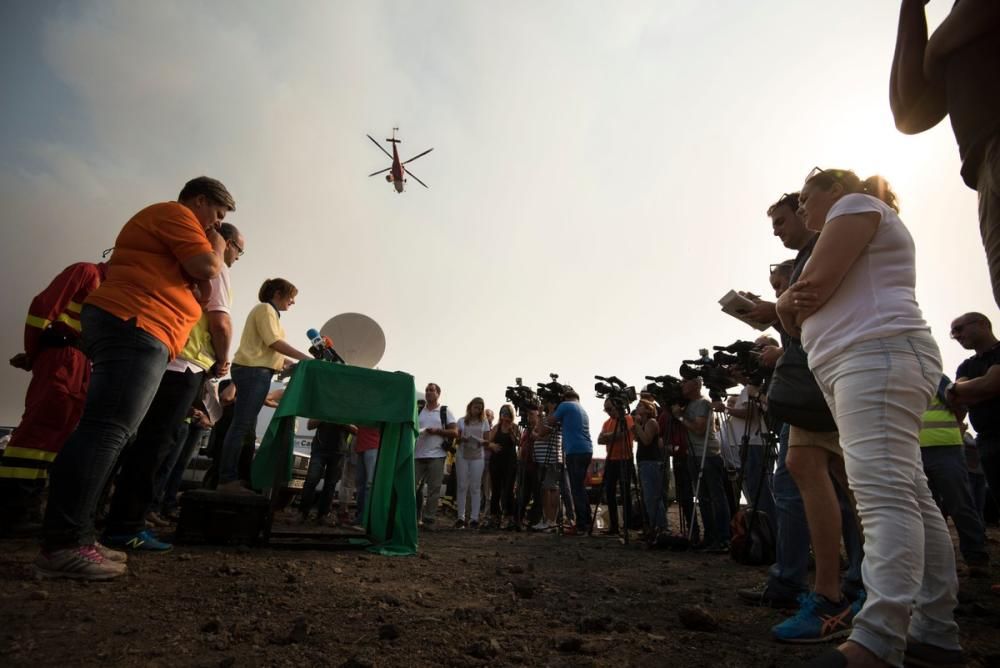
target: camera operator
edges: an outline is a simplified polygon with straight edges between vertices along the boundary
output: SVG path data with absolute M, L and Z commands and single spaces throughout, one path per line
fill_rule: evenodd
M 603 478 L 603 488 L 609 516 L 609 526 L 603 533 L 613 535 L 619 533 L 617 493 L 619 484 L 623 485 L 623 518 L 625 530 L 628 530 L 631 507 L 631 474 L 633 451 L 632 445 L 634 425 L 632 415 L 624 414 L 624 427 L 619 427 L 619 414 L 625 411 L 609 396 L 604 401 L 604 411 L 610 416 L 604 423 L 597 443 L 606 446 L 606 461 Z
M 713 413 L 710 402 L 702 396 L 702 378 L 697 376 L 683 381 L 682 392 L 687 404 L 685 408 L 676 403 L 671 409 L 674 416 L 678 418 L 687 431 L 689 447 L 688 468 L 691 479 L 697 481 L 700 473 L 700 483 L 696 483 L 698 500 L 705 531 L 702 546 L 707 552 L 726 553 L 728 549 L 730 514 L 725 489 L 727 477 L 721 454 L 721 444 L 712 428 Z
M 657 419 L 657 407 L 650 399 L 642 398 L 636 408 L 633 432 L 637 442 L 636 456 L 644 505 L 651 528 L 654 532 L 666 531 L 668 527 L 665 511 L 663 474 L 664 448 Z
M 550 427 L 561 425 L 562 445 L 566 469 L 568 473 L 576 520 L 575 528 L 564 531 L 564 535 L 587 535 L 590 522 L 589 501 L 585 485 L 587 473 L 592 458 L 593 446 L 589 429 L 589 417 L 580 404 L 578 394 L 570 386 L 562 386 L 562 400 L 555 409 L 545 420 L 545 424 Z
M 559 503 L 560 485 L 563 475 L 563 459 L 561 431 L 558 426 L 550 426 L 542 419 L 539 408 L 530 408 L 527 414 L 529 427 L 533 436 L 533 459 L 536 466 L 535 489 L 540 490 L 535 494 L 536 499 L 541 498 L 541 506 L 542 516 L 540 521 L 531 527 L 535 530 L 543 531 L 556 526 Z M 546 401 L 545 406 L 546 415 L 552 415 L 557 405 L 552 401 Z

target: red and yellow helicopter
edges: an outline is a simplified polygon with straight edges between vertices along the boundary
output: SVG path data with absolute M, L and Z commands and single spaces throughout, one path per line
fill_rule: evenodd
M 392 166 L 368 175 L 373 176 L 387 172 L 385 177 L 388 182 L 392 183 L 398 193 L 403 193 L 407 175 L 412 176 L 415 180 L 426 188 L 430 188 L 426 184 L 404 166 L 409 163 L 431 152 L 433 148 L 427 150 L 405 161 L 400 161 L 396 145 L 402 141 L 394 137 L 399 128 L 393 128 L 393 137 L 385 140 L 393 145 L 391 154 L 370 135 L 366 135 L 376 146 L 392 160 Z

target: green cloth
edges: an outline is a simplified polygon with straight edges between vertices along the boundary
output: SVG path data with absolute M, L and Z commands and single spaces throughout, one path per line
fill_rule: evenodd
M 291 479 L 295 417 L 302 417 L 335 423 L 381 427 L 382 435 L 372 491 L 363 510 L 362 521 L 374 543 L 372 550 L 386 555 L 409 555 L 417 553 L 417 521 L 413 456 L 417 421 L 414 380 L 412 376 L 399 372 L 392 373 L 310 359 L 298 364 L 270 423 L 252 465 L 252 483 L 255 489 L 269 489 L 276 483 L 283 485 Z

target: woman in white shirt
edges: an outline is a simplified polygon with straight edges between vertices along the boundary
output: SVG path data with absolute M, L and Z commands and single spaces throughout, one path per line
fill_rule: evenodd
M 455 463 L 457 479 L 457 509 L 458 517 L 455 528 L 466 528 L 466 511 L 468 506 L 468 527 L 477 530 L 479 523 L 481 485 L 484 463 L 483 446 L 490 429 L 490 426 L 484 415 L 484 400 L 476 396 L 467 406 L 465 416 L 459 419 L 457 425 L 459 440 L 455 457 Z M 471 502 L 467 507 L 467 499 L 471 491 Z
M 809 174 L 801 192 L 799 214 L 810 229 L 820 232 L 815 248 L 798 281 L 777 302 L 778 315 L 790 333 L 799 334 L 808 354 L 810 367 L 836 419 L 848 477 L 864 530 L 865 554 L 862 571 L 868 601 L 855 616 L 849 640 L 836 649 L 840 666 L 902 665 L 908 642 L 914 652 L 926 644 L 952 656 L 960 653 L 958 629 L 952 614 L 957 603 L 957 581 L 953 549 L 947 527 L 929 491 L 921 463 L 918 438 L 921 418 L 942 374 L 940 353 L 915 299 L 915 259 L 913 239 L 899 217 L 895 196 L 880 176 L 861 181 L 851 170 L 815 170 Z M 798 616 L 809 615 L 811 604 L 806 601 Z

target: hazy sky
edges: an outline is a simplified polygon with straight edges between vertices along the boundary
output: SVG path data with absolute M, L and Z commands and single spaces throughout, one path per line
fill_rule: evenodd
M 225 181 L 238 202 L 230 220 L 245 232 L 248 253 L 232 270 L 238 331 L 264 278 L 282 275 L 300 287 L 297 303 L 282 319 L 292 343 L 306 348 L 305 331 L 346 310 L 368 314 L 382 324 L 388 345 L 380 368 L 411 372 L 419 385 L 436 380 L 457 414 L 477 394 L 495 409 L 516 375 L 533 384 L 553 371 L 580 390 L 597 432 L 601 402 L 590 397 L 594 374 L 614 374 L 636 384 L 647 374 L 672 373 L 699 348 L 753 337 L 755 332 L 720 312 L 716 300 L 731 287 L 768 294 L 767 265 L 791 256 L 771 234 L 765 208 L 817 165 L 883 173 L 894 185 L 918 250 L 918 297 L 951 373 L 966 353 L 947 336 L 949 319 L 971 309 L 996 317 L 978 233 L 975 193 L 960 182 L 958 152 L 948 122 L 917 138 L 897 134 L 888 108 L 887 84 L 899 6 L 893 2 L 535 2 L 119 2 L 7 2 L 0 4 L 0 201 L 4 202 L 2 260 L 5 286 L 0 342 L 10 357 L 19 350 L 28 302 L 67 264 L 99 258 L 131 215 L 149 203 L 173 199 L 186 179 L 205 173 Z M 404 158 L 433 146 L 435 151 L 412 165 L 429 190 L 413 182 L 401 196 L 373 172 L 389 162 L 364 136 L 387 137 L 398 125 Z M 4 365 L 0 382 L 0 424 L 17 424 L 29 375 Z M 948 12 L 951 2 L 935 0 L 927 6 L 933 27 Z

